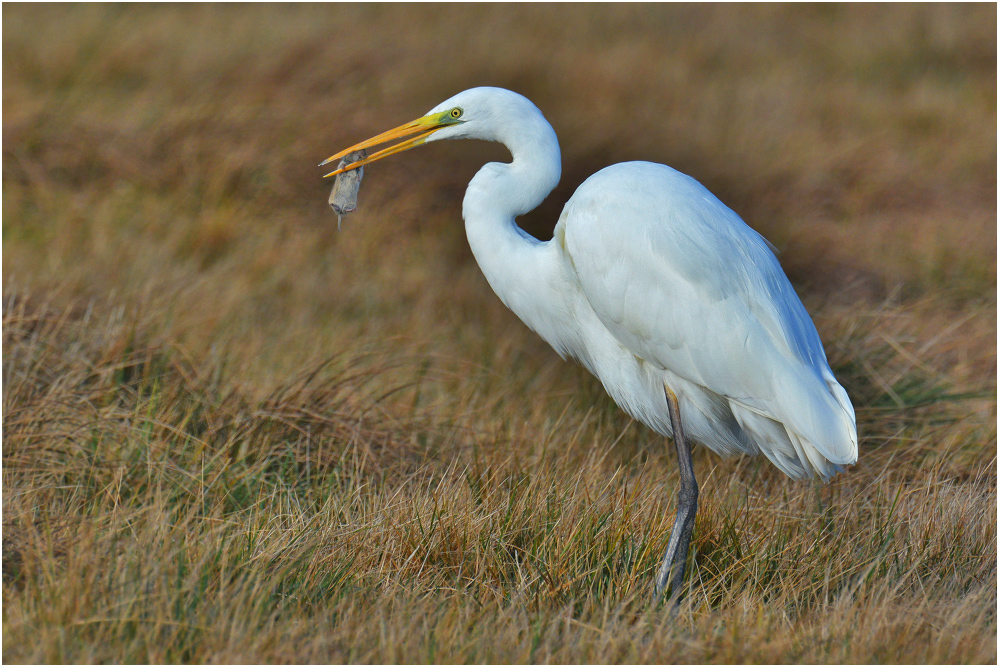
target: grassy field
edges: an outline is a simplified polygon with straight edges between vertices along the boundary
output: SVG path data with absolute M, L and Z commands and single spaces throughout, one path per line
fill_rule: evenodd
M 996 6 L 790 6 L 265 6 L 47 6 L 3 5 L 3 661 L 16 662 L 997 662 Z M 445 141 L 368 168 L 358 211 L 338 231 L 316 163 L 341 148 L 422 114 L 443 99 L 474 84 L 510 87 L 534 99 L 563 141 L 564 181 L 522 225 L 546 239 L 565 200 L 587 175 L 614 161 L 662 161 L 696 177 L 781 249 L 780 260 L 820 330 L 832 366 L 857 407 L 860 462 L 828 485 L 788 480 L 763 459 L 724 460 L 699 447 L 694 461 L 702 489 L 687 595 L 676 617 L 650 603 L 652 577 L 668 538 L 678 477 L 671 447 L 619 411 L 585 370 L 562 361 L 495 298 L 470 254 L 460 219 L 463 187 L 484 161 L 505 157 L 502 147 Z

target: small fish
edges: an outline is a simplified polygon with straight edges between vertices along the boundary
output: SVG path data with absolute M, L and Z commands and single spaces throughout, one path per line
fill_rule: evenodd
M 357 207 L 357 198 L 364 170 L 363 166 L 337 175 L 328 202 L 338 216 L 338 232 L 341 227 L 342 215 L 355 211 Z M 367 153 L 364 149 L 348 154 L 336 165 L 338 169 L 367 157 Z

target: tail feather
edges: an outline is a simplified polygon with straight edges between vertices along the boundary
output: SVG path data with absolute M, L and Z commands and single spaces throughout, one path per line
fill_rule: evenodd
M 808 440 L 778 421 L 738 402 L 730 400 L 730 408 L 740 426 L 766 457 L 778 468 L 786 474 L 796 479 L 802 479 L 818 476 L 826 480 L 843 469 L 840 463 L 832 462 L 816 447 Z

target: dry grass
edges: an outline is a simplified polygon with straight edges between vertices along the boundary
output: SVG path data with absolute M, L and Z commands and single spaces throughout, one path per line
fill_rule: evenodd
M 3 659 L 12 662 L 527 662 L 996 662 L 996 11 L 994 6 L 711 7 L 425 6 L 3 6 Z M 828 485 L 791 482 L 763 461 L 695 456 L 702 489 L 690 593 L 676 619 L 649 604 L 649 585 L 668 534 L 677 475 L 673 456 L 656 437 L 621 414 L 584 370 L 562 362 L 495 299 L 468 251 L 460 221 L 461 190 L 482 161 L 503 156 L 501 148 L 471 144 L 436 145 L 371 168 L 361 193 L 361 208 L 337 234 L 315 163 L 343 146 L 417 115 L 459 89 L 484 84 L 512 87 L 534 99 L 563 140 L 565 175 L 555 194 L 523 223 L 544 238 L 575 185 L 601 166 L 625 159 L 660 160 L 694 175 L 784 249 L 781 259 L 816 320 L 835 371 L 858 406 L 860 464 Z

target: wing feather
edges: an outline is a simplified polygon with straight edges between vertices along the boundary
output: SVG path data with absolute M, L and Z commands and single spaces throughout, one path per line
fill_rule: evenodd
M 782 441 L 779 467 L 794 475 L 802 473 L 786 461 L 798 460 L 805 469 L 818 469 L 801 444 L 809 444 L 835 465 L 853 462 L 858 454 L 853 406 L 829 369 L 818 333 L 767 242 L 698 182 L 666 166 L 650 163 L 623 163 L 598 172 L 582 185 L 567 204 L 561 232 L 583 293 L 603 324 L 634 356 L 728 399 L 741 426 L 774 448 Z M 752 415 L 782 425 L 790 434 L 780 439 Z

